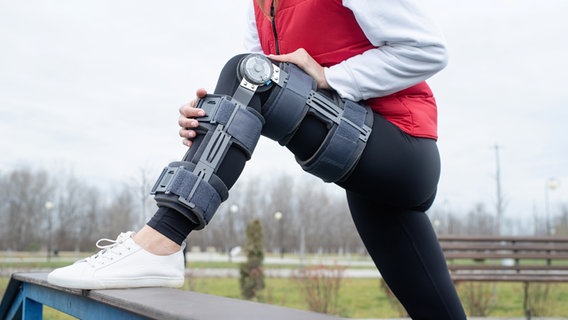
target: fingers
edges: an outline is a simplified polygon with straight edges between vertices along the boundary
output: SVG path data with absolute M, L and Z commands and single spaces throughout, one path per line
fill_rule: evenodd
M 295 51 L 291 53 L 287 54 L 279 55 L 269 55 L 268 57 L 276 61 L 283 62 L 289 62 L 294 64 L 301 68 L 305 72 L 312 77 L 316 81 L 318 88 L 323 89 L 330 89 L 330 87 L 325 76 L 324 68 L 303 48 L 300 48 Z
M 198 121 L 194 118 L 205 116 L 205 111 L 201 109 L 196 108 L 197 103 L 198 99 L 202 98 L 207 95 L 207 90 L 201 88 L 196 91 L 196 98 L 192 100 L 188 103 L 180 107 L 179 110 L 180 115 L 178 119 L 178 125 L 181 127 L 179 131 L 179 135 L 182 139 L 182 143 L 187 146 L 190 147 L 192 143 L 192 140 L 197 134 L 195 130 L 199 125 Z
M 182 138 L 182 142 L 185 146 L 190 147 L 191 147 L 192 143 L 192 140 L 195 136 L 195 131 L 181 128 L 179 131 L 180 138 L 181 136 Z
M 180 115 L 185 117 L 188 118 L 200 117 L 205 115 L 205 112 L 201 109 L 199 109 L 195 108 L 199 99 L 204 97 L 207 95 L 207 91 L 205 89 L 201 88 L 196 91 L 196 98 L 192 100 L 188 103 L 180 107 L 179 110 Z
M 196 95 L 199 98 L 203 98 L 206 94 L 207 96 L 207 91 L 203 88 L 199 88 L 198 90 L 197 88 Z
M 309 58 L 311 58 L 311 57 L 305 49 L 301 48 L 300 48 L 296 50 L 295 51 L 288 54 L 274 55 L 269 55 L 269 58 L 280 62 L 289 62 L 297 65 L 302 68 L 306 67 L 309 62 Z

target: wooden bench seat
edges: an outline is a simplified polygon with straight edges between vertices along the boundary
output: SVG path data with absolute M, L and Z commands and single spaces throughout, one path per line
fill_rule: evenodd
M 448 268 L 453 281 L 457 283 L 466 282 L 523 282 L 523 303 L 526 319 L 530 320 L 532 312 L 529 300 L 530 291 L 529 287 L 531 283 L 553 283 L 568 282 L 568 237 L 533 237 L 491 236 L 487 237 L 475 236 L 464 237 L 456 236 L 439 236 L 439 240 L 447 261 Z
M 528 282 L 568 282 L 568 237 L 525 237 L 503 236 L 498 237 L 492 236 L 485 237 L 479 236 L 462 237 L 456 236 L 440 236 L 439 240 L 447 261 L 451 276 L 454 281 L 505 281 Z

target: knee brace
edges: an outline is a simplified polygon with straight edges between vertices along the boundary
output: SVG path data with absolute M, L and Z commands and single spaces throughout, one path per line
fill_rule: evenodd
M 371 131 L 373 118 L 371 109 L 348 100 L 332 99 L 317 91 L 314 80 L 293 64 L 283 63 L 281 68 L 275 65 L 263 55 L 252 54 L 246 56 L 240 63 L 236 73 L 240 83 L 232 96 L 220 95 L 209 95 L 199 100 L 197 107 L 206 110 L 206 116 L 197 118 L 200 124 L 197 132 L 205 137 L 191 161 L 181 161 L 172 163 L 164 169 L 151 191 L 160 207 L 169 207 L 183 214 L 199 226 L 195 229 L 202 229 L 210 220 L 219 206 L 228 196 L 228 189 L 221 179 L 215 174 L 230 146 L 239 147 L 249 159 L 261 134 L 285 146 L 293 137 L 306 115 L 312 114 L 328 125 L 329 131 L 321 146 L 308 160 L 296 159 L 304 170 L 317 176 L 328 182 L 339 182 L 346 178 L 357 163 Z M 253 96 L 257 93 L 273 89 L 274 85 L 280 87 L 270 92 L 260 114 L 248 106 Z
M 151 191 L 154 196 L 158 206 L 164 206 L 174 209 L 183 214 L 199 226 L 195 229 L 201 229 L 209 222 L 221 203 L 228 198 L 228 190 L 225 184 L 215 174 L 230 147 L 235 146 L 239 148 L 250 158 L 261 134 L 261 130 L 264 122 L 261 115 L 253 109 L 244 105 L 228 96 L 218 95 L 209 95 L 199 100 L 196 107 L 205 110 L 206 116 L 198 118 L 199 126 L 196 131 L 204 137 L 195 154 L 192 161 L 181 161 L 172 163 L 164 169 Z
M 281 64 L 281 68 L 274 65 L 265 58 L 272 65 L 269 69 L 273 69 L 272 81 L 281 90 L 274 90 L 263 105 L 262 112 L 265 122 L 262 133 L 269 138 L 277 141 L 284 146 L 293 138 L 303 119 L 309 114 L 314 116 L 327 125 L 329 131 L 323 142 L 316 152 L 309 159 L 296 159 L 303 169 L 327 182 L 339 182 L 345 179 L 356 165 L 365 147 L 373 125 L 373 116 L 372 111 L 368 106 L 364 106 L 349 100 L 342 99 L 335 94 L 330 97 L 316 90 L 316 85 L 314 80 L 297 66 L 287 63 Z

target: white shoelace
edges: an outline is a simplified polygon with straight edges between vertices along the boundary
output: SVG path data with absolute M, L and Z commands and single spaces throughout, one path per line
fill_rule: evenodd
M 107 262 L 115 260 L 118 257 L 123 255 L 127 251 L 131 250 L 131 247 L 124 245 L 124 242 L 129 239 L 130 239 L 134 232 L 130 231 L 128 232 L 122 233 L 118 236 L 116 240 L 108 239 L 104 238 L 100 239 L 96 242 L 96 246 L 101 250 L 97 253 L 83 260 L 93 267 L 106 264 Z M 107 242 L 109 244 L 102 245 Z

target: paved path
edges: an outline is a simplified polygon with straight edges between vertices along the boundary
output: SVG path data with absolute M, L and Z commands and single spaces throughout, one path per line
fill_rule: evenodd
M 203 278 L 204 277 L 240 277 L 239 269 L 235 268 L 192 268 L 186 270 L 186 274 L 191 277 Z M 345 278 L 377 278 L 381 276 L 376 269 L 348 269 L 342 272 Z M 284 278 L 292 276 L 298 269 L 284 268 L 280 268 L 276 269 L 272 268 L 268 268 L 263 271 L 266 277 Z

